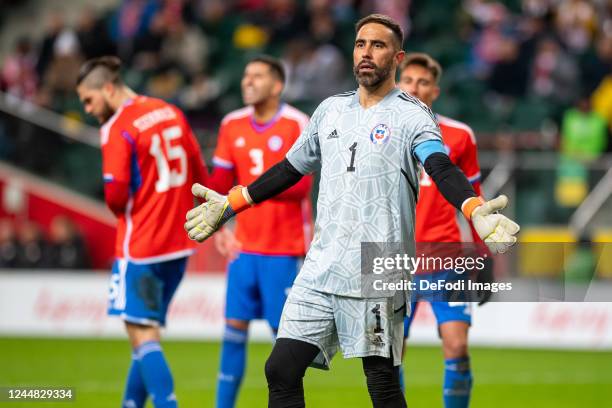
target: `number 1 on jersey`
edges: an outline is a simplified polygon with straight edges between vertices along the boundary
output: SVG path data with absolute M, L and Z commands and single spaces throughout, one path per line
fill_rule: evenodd
M 355 157 L 356 153 L 357 142 L 355 142 L 349 147 L 349 151 L 351 151 L 351 155 L 350 164 L 347 168 L 347 172 L 355 172 L 356 168 L 354 166 Z

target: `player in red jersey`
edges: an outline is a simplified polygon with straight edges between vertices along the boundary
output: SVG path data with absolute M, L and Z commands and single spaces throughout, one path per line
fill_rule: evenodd
M 77 91 L 87 113 L 95 117 L 101 124 L 101 145 L 105 200 L 118 219 L 115 260 L 111 277 L 109 315 L 119 315 L 124 321 L 133 351 L 131 368 L 128 375 L 122 407 L 144 407 L 148 394 L 156 408 L 177 406 L 172 376 L 160 346 L 160 326 L 164 326 L 168 306 L 184 274 L 187 258 L 194 250 L 194 245 L 183 233 L 184 214 L 193 204 L 190 187 L 194 181 L 206 182 L 207 174 L 198 143 L 183 114 L 179 109 L 161 100 L 136 94 L 124 84 L 120 76 L 120 61 L 114 57 L 102 57 L 88 61 L 82 66 L 77 84 Z
M 461 302 L 435 301 L 430 303 L 437 320 L 445 358 L 444 401 L 446 408 L 460 408 L 468 406 L 472 382 L 468 351 L 468 330 L 471 323 L 471 302 Z M 456 209 L 445 200 L 437 187 L 423 169 L 421 173 L 419 198 L 416 209 L 415 235 L 417 243 L 462 242 Z M 465 124 L 440 115 L 436 115 L 439 124 L 444 145 L 450 160 L 459 167 L 471 183 L 476 193 L 481 196 L 480 181 L 481 174 L 478 162 L 476 141 L 472 129 Z M 441 92 L 438 86 L 442 70 L 438 62 L 425 53 L 407 54 L 400 67 L 400 76 L 399 87 L 404 91 L 417 97 L 430 108 Z M 405 325 L 405 334 L 406 338 L 418 304 L 413 302 L 411 315 L 407 319 Z M 472 227 L 472 241 L 482 242 L 475 230 Z
M 234 407 L 245 366 L 247 333 L 249 322 L 260 317 L 266 319 L 275 334 L 287 294 L 299 269 L 299 264 L 306 251 L 306 246 L 310 239 L 311 215 L 309 197 L 312 181 L 311 177 L 304 177 L 300 182 L 273 199 L 257 205 L 250 211 L 237 215 L 235 235 L 226 229 L 215 242 L 223 253 L 233 258 L 232 252 L 237 249 L 239 255 L 229 263 L 225 313 L 226 321 L 216 399 L 216 407 Z M 246 65 L 241 83 L 242 95 L 246 107 L 230 113 L 223 119 L 219 132 L 217 147 L 213 158 L 214 170 L 208 186 L 225 194 L 235 182 L 242 185 L 250 184 L 276 163 L 282 161 L 308 121 L 308 116 L 280 100 L 285 78 L 283 67 L 279 61 L 266 55 L 252 60 Z

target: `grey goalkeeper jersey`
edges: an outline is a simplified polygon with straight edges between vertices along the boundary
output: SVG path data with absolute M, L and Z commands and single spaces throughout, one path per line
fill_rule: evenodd
M 420 100 L 394 89 L 375 105 L 365 110 L 359 103 L 359 90 L 331 96 L 319 105 L 307 126 L 286 156 L 289 161 L 300 173 L 305 174 L 321 169 L 314 238 L 295 284 L 323 292 L 350 297 L 363 297 L 361 290 L 361 242 L 401 242 L 413 245 L 415 208 L 418 193 L 419 167 L 413 152 L 417 145 L 428 140 L 441 140 L 440 131 L 431 111 Z

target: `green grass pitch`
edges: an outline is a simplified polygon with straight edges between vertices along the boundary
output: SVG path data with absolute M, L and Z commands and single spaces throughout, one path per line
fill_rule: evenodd
M 475 382 L 471 407 L 539 407 L 599 407 L 612 406 L 612 352 L 592 352 L 473 348 L 471 352 Z M 73 402 L 56 403 L 46 402 L 0 403 L 0 407 L 119 407 L 124 378 L 128 367 L 130 352 L 127 341 L 112 340 L 0 338 L 0 386 L 70 386 L 75 388 L 76 398 Z M 219 356 L 219 344 L 207 342 L 168 341 L 163 344 L 174 374 L 179 407 L 213 407 L 215 380 Z M 370 407 L 360 362 L 356 359 L 346 360 L 336 355 L 330 372 L 308 369 L 305 379 L 306 401 L 308 407 Z M 407 399 L 410 407 L 441 407 L 442 359 L 440 349 L 433 347 L 410 347 L 406 361 Z M 270 344 L 250 344 L 247 370 L 237 407 L 266 407 L 266 384 L 262 367 L 271 348 Z

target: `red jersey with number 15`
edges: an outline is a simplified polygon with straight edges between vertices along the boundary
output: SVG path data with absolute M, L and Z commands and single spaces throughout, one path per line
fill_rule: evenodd
M 238 184 L 246 186 L 256 180 L 263 172 L 284 159 L 287 152 L 297 139 L 308 121 L 308 116 L 288 104 L 282 104 L 276 116 L 266 124 L 259 124 L 253 119 L 253 107 L 246 107 L 230 113 L 223 119 L 219 132 L 217 147 L 213 159 L 215 170 L 211 178 L 213 183 L 212 187 L 222 192 L 232 184 L 235 178 Z M 294 186 L 274 198 L 263 202 L 244 212 L 237 215 L 236 238 L 242 245 L 242 251 L 270 255 L 283 255 L 304 256 L 310 237 L 311 211 L 309 198 L 312 176 L 306 176 Z M 220 180 L 219 174 L 224 174 L 224 180 Z
M 417 242 L 463 242 L 457 218 L 457 210 L 444 198 L 431 178 L 422 168 L 421 171 L 420 189 L 416 210 L 416 220 L 415 237 Z M 444 145 L 451 161 L 461 169 L 473 186 L 476 193 L 480 196 L 480 179 L 481 175 L 477 155 L 477 149 L 475 137 L 470 127 L 463 123 L 437 114 L 438 120 Z M 472 228 L 473 242 L 481 242 L 480 238 Z
M 101 128 L 101 142 L 106 200 L 118 218 L 115 256 L 137 263 L 147 263 L 160 262 L 190 255 L 194 251 L 195 243 L 189 240 L 183 228 L 185 213 L 193 207 L 194 202 L 190 189 L 194 182 L 205 183 L 207 174 L 197 141 L 184 116 L 178 108 L 159 99 L 142 96 L 137 96 L 122 106 Z M 123 190 L 127 190 L 122 198 L 112 200 L 112 194 L 121 196 Z

